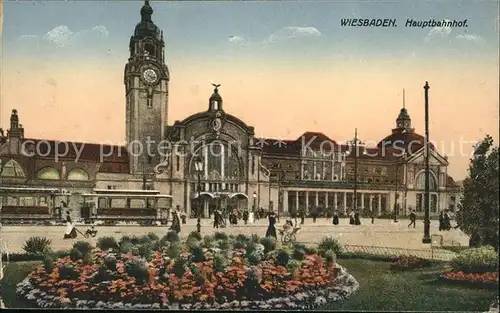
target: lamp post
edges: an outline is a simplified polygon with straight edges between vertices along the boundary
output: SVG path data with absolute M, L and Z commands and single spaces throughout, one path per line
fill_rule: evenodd
M 257 210 L 256 206 L 257 200 L 257 195 L 255 191 L 254 191 L 252 196 L 253 198 L 253 212 L 254 214 L 258 213 L 256 212 Z
M 358 205 L 357 192 L 358 187 L 357 185 L 358 165 L 358 149 L 359 141 L 357 135 L 357 128 L 355 128 L 355 135 L 354 140 L 350 142 L 352 146 L 353 144 L 354 146 L 354 178 L 353 199 L 353 208 L 356 213 L 357 210 L 357 203 Z M 347 150 L 346 155 L 350 155 L 351 153 L 352 152 L 348 151 Z
M 424 143 L 425 163 L 425 179 L 424 210 L 424 233 L 422 241 L 425 245 L 431 243 L 430 232 L 430 213 L 429 198 L 430 194 L 429 185 L 429 149 L 429 112 L 428 95 L 429 85 L 426 81 L 424 88 L 425 92 L 425 139 Z
M 200 197 L 201 195 L 201 175 L 203 172 L 203 161 L 199 156 L 197 157 L 196 157 L 194 161 L 195 163 L 195 170 L 197 174 L 198 184 L 197 183 L 198 199 L 197 218 L 200 218 L 201 216 L 202 202 Z

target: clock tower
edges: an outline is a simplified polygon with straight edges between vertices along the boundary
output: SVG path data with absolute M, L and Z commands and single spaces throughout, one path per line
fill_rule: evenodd
M 130 56 L 124 72 L 124 81 L 126 93 L 126 138 L 130 159 L 130 166 L 132 174 L 151 173 L 155 165 L 160 162 L 161 156 L 158 150 L 158 146 L 165 137 L 167 122 L 169 71 L 164 58 L 164 44 L 163 32 L 152 21 L 153 10 L 148 1 L 146 0 L 140 12 L 142 20 L 137 24 L 129 45 Z

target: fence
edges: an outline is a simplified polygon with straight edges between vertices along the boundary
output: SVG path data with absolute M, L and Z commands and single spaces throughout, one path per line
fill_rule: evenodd
M 403 255 L 408 256 L 414 256 L 425 259 L 434 260 L 449 261 L 453 259 L 456 255 L 456 253 L 448 250 L 436 248 L 428 249 L 410 249 L 402 248 L 382 247 L 372 246 L 350 245 L 344 245 L 344 250 L 349 253 L 364 253 L 374 255 L 384 256 L 389 257 L 395 257 Z

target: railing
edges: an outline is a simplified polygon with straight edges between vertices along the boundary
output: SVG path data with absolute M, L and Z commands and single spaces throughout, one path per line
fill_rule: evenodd
M 395 257 L 403 255 L 408 256 L 414 256 L 425 259 L 434 260 L 449 261 L 453 259 L 456 255 L 456 253 L 451 251 L 437 248 L 427 249 L 412 249 L 402 248 L 384 247 L 372 246 L 350 245 L 344 245 L 344 250 L 349 253 L 364 253 L 374 255 L 390 257 Z

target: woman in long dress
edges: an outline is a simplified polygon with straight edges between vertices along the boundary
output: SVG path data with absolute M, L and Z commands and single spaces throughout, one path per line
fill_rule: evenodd
M 359 212 L 357 212 L 359 211 L 355 212 L 354 217 L 355 221 L 355 225 L 361 225 L 360 216 Z
M 354 225 L 355 223 L 355 216 L 354 211 L 351 211 L 349 215 L 349 223 L 350 225 Z
M 179 215 L 177 211 L 173 211 L 175 212 L 172 212 L 172 224 L 170 229 L 178 233 L 181 231 L 180 220 L 180 219 Z
M 332 221 L 333 225 L 338 225 L 339 223 L 339 219 L 338 212 L 336 209 L 335 212 L 334 212 Z
M 272 211 L 269 215 L 268 219 L 269 223 L 266 233 L 266 237 L 273 237 L 276 239 L 277 239 L 276 228 L 275 229 L 276 219 L 276 214 L 273 212 Z
M 67 216 L 66 217 L 66 228 L 63 239 L 68 239 L 77 237 L 76 236 L 76 231 L 74 230 L 74 226 L 71 219 L 70 212 L 68 211 L 66 211 Z

